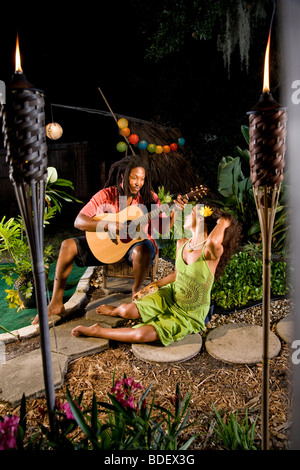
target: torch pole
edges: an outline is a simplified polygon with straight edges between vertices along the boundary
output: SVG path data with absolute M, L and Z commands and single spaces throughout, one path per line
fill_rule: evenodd
M 262 310 L 263 343 L 262 346 L 262 411 L 261 415 L 262 423 L 262 450 L 268 450 L 269 446 L 269 392 L 270 372 L 269 359 L 270 313 L 271 285 L 271 255 L 272 235 L 277 205 L 280 193 L 280 185 L 274 188 L 266 186 L 258 187 L 253 186 L 253 192 L 261 229 L 263 250 L 263 287 Z
M 9 164 L 9 175 L 14 187 L 16 197 L 20 211 L 23 220 L 31 256 L 40 332 L 41 351 L 46 398 L 49 415 L 49 420 L 51 431 L 54 437 L 55 419 L 54 412 L 55 404 L 55 397 L 49 331 L 46 291 L 46 281 L 43 252 L 44 217 L 45 203 L 45 193 L 47 173 L 47 151 L 45 125 L 44 102 L 43 93 L 28 83 L 23 73 L 15 73 L 8 91 L 6 110 L 2 116 L 7 150 L 7 160 Z
M 259 101 L 249 113 L 249 120 L 250 176 L 261 230 L 263 249 L 263 277 L 262 281 L 263 287 L 262 321 L 263 325 L 262 366 L 262 449 L 266 451 L 269 447 L 269 384 L 270 380 L 269 369 L 269 349 L 270 315 L 271 277 L 271 251 L 273 227 L 282 183 L 284 175 L 286 140 L 287 111 L 275 101 L 270 92 L 262 93 Z

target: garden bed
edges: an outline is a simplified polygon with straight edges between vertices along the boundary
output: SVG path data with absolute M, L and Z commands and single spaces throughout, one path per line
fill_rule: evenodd
M 225 418 L 232 412 L 238 411 L 240 420 L 245 416 L 246 408 L 251 422 L 258 416 L 255 445 L 259 448 L 261 441 L 261 417 L 262 365 L 236 365 L 226 364 L 211 357 L 205 350 L 205 338 L 209 330 L 203 333 L 204 344 L 200 353 L 190 361 L 176 364 L 151 364 L 143 362 L 133 355 L 130 345 L 114 342 L 110 343 L 110 349 L 91 356 L 79 358 L 70 364 L 64 386 L 56 392 L 56 397 L 59 402 L 66 402 L 66 388 L 70 390 L 72 396 L 76 397 L 83 391 L 85 405 L 91 404 L 93 392 L 95 392 L 98 400 L 107 400 L 107 394 L 111 389 L 114 371 L 117 379 L 122 379 L 124 372 L 128 377 L 132 376 L 146 388 L 153 382 L 152 391 L 156 393 L 156 403 L 172 409 L 172 401 L 175 395 L 176 385 L 179 384 L 182 394 L 192 392 L 190 407 L 190 420 L 198 419 L 198 422 L 181 435 L 180 444 L 194 434 L 200 434 L 189 449 L 194 450 L 216 450 L 224 448 L 216 438 L 213 428 L 215 417 L 212 402 Z M 290 404 L 290 347 L 283 342 L 279 356 L 270 360 L 270 419 L 269 423 L 270 435 L 270 448 L 278 450 L 288 449 L 288 433 L 291 425 Z M 244 322 L 261 325 L 261 308 L 259 306 L 228 315 L 214 315 L 208 327 L 213 328 L 226 323 Z M 42 417 L 40 410 L 46 407 L 45 399 L 29 399 L 27 403 L 28 416 L 27 420 L 29 427 L 35 428 L 37 421 L 46 423 L 47 419 Z M 271 318 L 272 330 L 275 331 L 276 323 L 291 312 L 291 302 L 287 299 L 271 302 Z M 18 413 L 19 408 L 15 409 L 6 404 L 0 404 L 0 415 L 10 412 Z M 33 342 L 19 342 L 19 348 L 31 346 L 33 348 L 39 347 L 39 342 L 36 338 Z M 8 345 L 7 353 L 12 354 L 17 345 Z

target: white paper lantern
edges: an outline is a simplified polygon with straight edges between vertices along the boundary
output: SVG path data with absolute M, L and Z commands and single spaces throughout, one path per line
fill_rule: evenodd
M 53 122 L 46 125 L 46 133 L 47 137 L 51 139 L 51 140 L 55 140 L 59 139 L 62 135 L 63 134 L 63 130 L 59 123 L 55 123 L 57 122 Z

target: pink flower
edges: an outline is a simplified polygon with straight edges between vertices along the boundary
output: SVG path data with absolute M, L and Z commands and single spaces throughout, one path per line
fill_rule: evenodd
M 71 410 L 69 403 L 68 402 L 64 404 L 64 407 L 63 407 L 66 414 L 67 419 L 70 419 L 75 420 L 74 416 Z
M 136 409 L 134 402 L 135 398 L 132 393 L 137 389 L 141 389 L 143 388 L 139 383 L 134 381 L 133 377 L 128 378 L 124 378 L 120 381 L 116 381 L 114 385 L 115 386 L 111 388 L 111 392 L 116 395 L 115 396 L 119 403 L 126 408 L 130 408 L 134 410 Z
M 127 400 L 125 400 L 124 405 L 126 407 L 128 407 L 134 410 L 135 410 L 134 398 L 133 396 L 129 396 Z
M 12 449 L 15 448 L 16 444 L 17 430 L 18 432 L 19 417 L 15 416 L 5 416 L 2 422 L 0 422 L 0 450 Z
M 64 405 L 60 403 L 58 406 L 59 409 L 65 411 L 66 417 L 66 418 L 71 420 L 75 420 L 75 418 L 71 410 L 70 405 L 67 401 Z M 81 407 L 77 405 L 76 401 L 75 403 L 79 410 Z

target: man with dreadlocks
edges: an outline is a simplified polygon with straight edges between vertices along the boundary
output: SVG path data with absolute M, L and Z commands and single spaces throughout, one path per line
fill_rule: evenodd
M 115 234 L 120 228 L 118 223 L 114 221 L 114 227 L 110 230 L 110 222 L 96 220 L 94 217 L 105 212 L 121 212 L 123 202 L 127 205 L 142 204 L 150 212 L 150 206 L 154 204 L 159 207 L 160 201 L 156 193 L 152 190 L 150 176 L 147 170 L 147 162 L 135 155 L 126 157 L 112 165 L 108 179 L 103 189 L 94 195 L 91 199 L 81 210 L 75 220 L 74 226 L 83 232 L 109 231 Z M 48 307 L 48 315 L 58 315 L 64 312 L 63 296 L 67 280 L 71 272 L 74 260 L 78 266 L 94 266 L 103 264 L 95 258 L 90 250 L 85 235 L 64 240 L 61 246 L 56 267 L 52 298 Z M 134 283 L 132 289 L 133 296 L 139 291 L 158 251 L 157 245 L 151 236 L 151 221 L 148 225 L 148 238 L 133 244 L 126 253 L 125 258 L 128 264 L 133 267 L 134 275 Z M 176 209 L 183 210 L 184 202 L 179 195 L 170 216 L 170 228 L 174 225 Z M 36 316 L 32 323 L 38 323 L 38 316 Z M 156 227 L 161 232 L 162 224 Z

